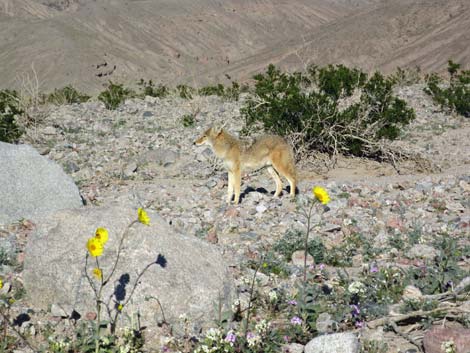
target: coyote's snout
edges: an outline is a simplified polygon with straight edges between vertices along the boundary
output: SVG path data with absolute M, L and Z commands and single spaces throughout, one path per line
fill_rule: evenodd
M 234 194 L 234 204 L 239 204 L 241 181 L 241 173 L 245 168 L 252 169 L 262 168 L 266 166 L 269 173 L 274 180 L 276 185 L 276 190 L 274 196 L 279 196 L 283 188 L 283 184 L 279 176 L 284 176 L 288 181 L 290 185 L 290 195 L 295 198 L 296 182 L 296 176 L 293 152 L 291 148 L 288 144 L 282 137 L 274 135 L 269 135 L 263 136 L 254 141 L 252 145 L 246 145 L 222 129 L 211 127 L 202 134 L 194 143 L 197 145 L 207 145 L 211 146 L 216 156 L 222 159 L 228 171 L 228 186 L 227 203 L 230 203 Z

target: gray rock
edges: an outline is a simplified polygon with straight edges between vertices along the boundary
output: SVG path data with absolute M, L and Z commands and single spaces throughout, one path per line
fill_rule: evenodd
M 141 157 L 141 162 L 154 163 L 166 167 L 170 165 L 175 163 L 180 157 L 179 153 L 168 149 L 158 148 L 159 149 L 149 151 Z
M 404 289 L 402 298 L 404 299 L 402 300 L 418 300 L 422 299 L 423 296 L 421 290 L 418 288 L 412 285 L 407 285 Z
M 75 173 L 79 171 L 80 169 L 80 168 L 75 162 L 71 161 L 67 161 L 64 166 L 65 171 L 68 173 Z
M 178 234 L 162 218 L 155 214 L 151 214 L 151 225 L 147 226 L 137 223 L 133 225 L 124 241 L 119 263 L 114 274 L 103 292 L 103 297 L 112 311 L 116 302 L 125 302 L 131 292 L 139 272 L 149 264 L 153 263 L 141 278 L 132 298 L 124 308 L 126 314 L 140 313 L 142 325 L 149 327 L 149 336 L 156 330 L 157 321 L 162 319 L 161 312 L 154 298 L 159 298 L 166 320 L 172 324 L 177 322 L 179 315 L 185 313 L 190 318 L 195 330 L 212 324 L 215 313 L 207 309 L 220 302 L 228 309 L 233 297 L 234 288 L 227 266 L 217 248 L 196 238 Z M 109 240 L 105 246 L 103 255 L 98 258 L 105 278 L 109 275 L 115 260 L 121 236 L 130 223 L 136 219 L 137 213 L 135 209 L 117 205 L 109 207 L 60 211 L 41 220 L 37 225 L 37 229 L 30 237 L 25 251 L 24 276 L 24 284 L 30 300 L 39 308 L 46 309 L 55 303 L 59 308 L 73 309 L 82 315 L 96 310 L 92 290 L 84 272 L 87 240 L 94 234 L 97 227 L 106 227 L 109 232 Z M 91 271 L 96 266 L 94 258 L 89 258 L 88 274 L 96 284 Z M 122 325 L 129 325 L 124 314 Z
M 318 317 L 316 321 L 316 329 L 317 329 L 319 333 L 330 333 L 334 331 L 334 327 L 336 324 L 334 320 L 332 320 L 332 318 L 330 314 L 326 313 L 321 313 Z
M 45 215 L 60 209 L 81 207 L 82 203 L 78 189 L 70 177 L 65 174 L 59 165 L 42 156 L 34 149 L 27 145 L 14 145 L 0 142 L 0 201 L 0 223 L 9 223 L 22 218 L 27 218 L 36 221 Z
M 123 170 L 123 172 L 124 176 L 128 178 L 134 175 L 138 168 L 137 164 L 134 162 L 128 162 L 130 163 L 126 164 Z
M 421 258 L 431 260 L 435 259 L 438 254 L 438 252 L 436 249 L 429 245 L 423 244 L 415 244 L 406 254 L 406 256 L 412 259 L 417 258 Z
M 327 335 L 319 336 L 311 340 L 305 347 L 305 353 L 355 353 L 359 352 L 360 346 L 358 339 L 355 334 L 351 333 L 337 333 Z

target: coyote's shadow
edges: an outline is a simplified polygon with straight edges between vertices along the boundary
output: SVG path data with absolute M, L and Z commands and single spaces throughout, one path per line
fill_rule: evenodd
M 275 191 L 273 191 L 269 192 L 269 191 L 262 187 L 256 188 L 256 189 L 252 187 L 249 186 L 245 188 L 245 189 L 240 195 L 240 201 L 241 201 L 249 194 L 253 192 L 256 192 L 264 194 L 269 194 L 274 195 Z M 288 185 L 287 187 L 283 189 L 283 192 L 290 193 L 290 186 Z M 296 187 L 295 193 L 298 194 L 298 190 Z

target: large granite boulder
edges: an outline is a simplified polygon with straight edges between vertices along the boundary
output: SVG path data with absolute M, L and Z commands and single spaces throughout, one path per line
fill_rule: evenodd
M 61 167 L 52 161 L 42 156 L 33 148 L 27 145 L 17 145 L 0 142 L 0 224 L 7 224 L 25 218 L 36 221 L 48 213 L 67 208 L 76 208 L 82 206 L 82 201 L 77 187 L 69 176 L 65 174 Z
M 139 274 L 148 264 L 153 263 L 140 279 L 131 300 L 122 310 L 130 316 L 138 312 L 141 316 L 141 324 L 147 327 L 147 335 L 157 332 L 157 323 L 164 318 L 155 298 L 160 301 L 166 321 L 170 323 L 177 322 L 180 315 L 186 314 L 196 331 L 210 326 L 216 316 L 215 309 L 220 303 L 226 311 L 234 298 L 234 286 L 226 264 L 217 247 L 196 238 L 176 233 L 158 214 L 150 214 L 152 223 L 148 226 L 135 222 L 124 239 L 119 261 L 110 282 L 104 289 L 103 297 L 110 311 L 115 315 L 117 303 L 126 303 Z M 41 220 L 28 241 L 24 266 L 24 282 L 28 297 L 33 305 L 42 309 L 59 308 L 69 315 L 74 310 L 84 317 L 96 312 L 93 292 L 85 274 L 86 243 L 98 227 L 108 228 L 109 239 L 104 248 L 103 256 L 97 257 L 105 279 L 109 275 L 116 258 L 121 236 L 130 223 L 137 218 L 137 211 L 127 206 L 112 205 L 108 207 L 64 210 Z M 95 285 L 99 282 L 91 273 L 96 264 L 95 258 L 89 258 L 87 273 Z M 123 314 L 124 324 L 130 325 Z

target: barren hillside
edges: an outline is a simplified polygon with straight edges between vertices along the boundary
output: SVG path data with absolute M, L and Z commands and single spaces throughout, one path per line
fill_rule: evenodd
M 169 83 L 186 79 L 202 70 L 224 67 L 229 71 L 233 63 L 268 49 L 321 25 L 343 16 L 357 7 L 356 3 L 327 3 L 321 0 L 271 1 L 244 1 L 236 0 L 223 2 L 211 1 L 107 1 L 93 2 L 87 1 L 71 2 L 69 6 L 44 1 L 48 6 L 29 0 L 14 2 L 10 0 L 0 0 L 0 55 L 2 87 L 12 87 L 23 73 L 31 73 L 32 63 L 45 89 L 72 83 L 82 88 L 99 88 L 110 79 L 129 81 L 141 78 L 152 78 Z
M 388 1 L 374 0 L 293 0 L 220 1 L 205 0 L 191 1 L 105 0 L 101 1 L 79 0 L 0 0 L 0 88 L 20 86 L 37 74 L 41 90 L 50 90 L 70 83 L 83 90 L 97 91 L 110 80 L 134 84 L 140 78 L 150 79 L 172 85 L 182 82 L 199 85 L 231 79 L 245 80 L 271 63 L 277 63 L 289 69 L 300 69 L 307 63 L 327 64 L 338 63 L 359 66 L 367 70 L 381 69 L 392 72 L 398 66 L 402 67 L 419 65 L 423 70 L 443 70 L 450 58 L 468 67 L 470 60 L 470 3 L 465 0 Z

